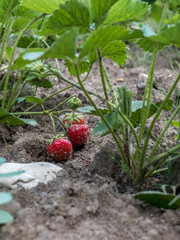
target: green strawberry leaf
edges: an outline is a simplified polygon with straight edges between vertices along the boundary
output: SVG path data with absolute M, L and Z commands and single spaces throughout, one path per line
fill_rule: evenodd
M 35 120 L 31 119 L 27 119 L 19 118 L 10 113 L 6 110 L 4 108 L 0 107 L 0 123 L 10 125 L 15 125 L 28 124 L 33 126 L 37 125 L 37 122 Z
M 113 5 L 109 11 L 107 16 L 104 22 L 104 24 L 111 24 L 128 21 L 137 19 L 141 19 L 145 14 L 148 10 L 149 8 L 148 4 L 139 0 L 119 0 Z
M 29 9 L 30 9 L 44 13 L 49 14 L 53 13 L 53 11 L 59 7 L 59 5 L 65 2 L 65 0 L 32 0 L 34 1 L 30 0 L 20 0 L 21 4 L 25 7 Z
M 37 103 L 41 104 L 45 101 L 41 98 L 39 97 L 30 96 L 26 96 L 26 98 L 25 96 L 26 102 L 33 103 Z
M 157 43 L 148 38 L 141 38 L 143 39 L 139 39 L 137 42 L 137 45 L 145 51 L 149 51 L 150 53 L 154 53 L 153 52 L 156 44 Z M 163 44 L 159 44 L 158 46 L 158 50 L 160 51 L 166 46 Z
M 127 38 L 129 31 L 127 31 L 125 27 L 121 27 L 117 25 L 111 26 L 113 25 L 109 25 L 105 26 L 101 26 L 94 32 L 89 36 L 84 45 L 84 46 L 81 51 L 79 57 L 79 59 L 81 59 L 88 54 L 93 51 L 103 47 L 113 40 L 122 40 L 126 38 Z
M 86 60 L 80 60 L 78 63 L 78 67 L 79 73 L 80 75 L 84 73 L 89 71 L 90 65 L 90 63 Z M 68 69 L 71 75 L 76 76 L 77 76 L 76 73 L 76 71 L 74 65 L 71 61 L 67 60 L 66 59 L 65 65 Z
M 145 203 L 155 205 L 157 207 L 167 209 L 179 209 L 180 207 L 180 197 L 176 198 L 176 197 L 175 195 L 166 193 L 159 192 L 153 191 L 146 191 L 138 193 L 132 195 L 133 197 L 142 201 Z M 173 202 L 175 203 L 170 204 L 175 198 L 177 200 Z
M 89 61 L 91 65 L 97 60 L 98 56 L 97 57 L 97 52 L 95 51 L 93 51 L 89 53 L 88 58 Z
M 180 125 L 179 121 L 173 121 L 170 123 L 174 126 L 179 128 L 180 126 Z
M 68 59 L 75 59 L 76 50 L 77 44 L 77 30 L 78 29 L 74 28 L 67 32 L 66 32 L 57 39 L 50 48 L 46 49 L 30 49 L 24 53 L 20 54 L 19 58 L 17 59 L 16 59 L 14 68 L 15 70 L 21 68 L 30 63 L 41 59 L 55 58 Z
M 16 18 L 12 26 L 12 32 L 13 34 L 17 33 L 21 31 L 28 25 L 30 21 L 32 21 L 31 19 L 24 17 L 19 16 L 17 17 Z
M 95 107 L 89 106 L 85 106 L 87 107 L 80 107 L 75 110 L 77 111 L 85 114 L 89 114 L 99 116 L 99 115 L 94 108 Z M 102 112 L 104 114 L 108 113 L 108 109 L 102 108 L 103 107 L 98 107 L 98 110 Z
M 49 35 L 60 34 L 64 32 L 73 27 L 80 27 L 85 29 L 83 30 L 85 30 L 89 29 L 90 23 L 90 14 L 88 8 L 82 2 L 73 0 L 69 0 L 71 1 L 66 1 L 65 3 L 60 5 L 59 9 L 55 10 L 51 16 L 49 18 L 43 27 L 43 29 L 37 34 L 40 35 Z
M 131 122 L 134 126 L 135 127 L 139 125 L 141 121 L 141 115 L 143 106 L 143 102 L 141 101 L 135 100 L 137 101 L 132 101 L 132 114 L 130 120 Z M 156 113 L 159 107 L 162 103 L 164 101 L 158 101 L 160 102 L 152 103 L 151 102 L 148 118 L 152 116 L 152 115 Z M 171 99 L 170 98 L 166 105 L 163 109 L 167 111 L 171 111 L 173 106 L 174 101 Z
M 1 0 L 0 3 L 0 10 L 7 10 L 12 1 L 10 0 Z M 19 0 L 14 0 L 13 4 L 13 8 L 18 4 Z
M 114 112 L 112 113 L 108 113 L 104 115 L 104 117 L 112 129 L 113 130 L 118 130 L 123 124 L 122 117 L 121 119 L 120 115 Z M 110 132 L 105 124 L 101 119 L 98 123 L 97 121 L 96 127 L 93 130 L 93 134 L 96 136 L 101 136 L 101 137 L 106 135 L 110 133 Z
M 180 26 L 180 22 L 177 22 L 177 23 L 167 26 L 162 30 L 161 30 L 159 34 L 157 34 L 153 32 L 147 34 L 147 28 L 143 25 L 141 29 L 142 29 L 145 38 L 138 40 L 137 44 L 145 51 L 153 52 L 155 44 L 159 43 L 158 48 L 160 50 L 164 49 L 162 48 L 171 44 L 173 44 L 177 46 L 178 47 L 180 47 L 180 30 L 179 32 Z
M 12 199 L 12 195 L 9 193 L 4 192 L 0 192 L 0 205 L 3 204 L 10 202 Z
M 43 13 L 36 11 L 32 10 L 25 7 L 20 4 L 19 4 L 14 7 L 12 13 L 13 11 L 13 16 L 17 16 L 15 17 L 19 16 L 24 17 L 29 19 L 33 19 L 41 15 Z
M 6 159 L 2 157 L 0 157 L 0 165 L 1 165 L 6 162 Z
M 126 63 L 127 55 L 127 50 L 126 52 L 127 47 L 126 44 L 118 40 L 116 40 L 114 41 L 109 43 L 104 47 L 101 49 L 102 55 L 102 57 L 111 59 L 115 62 L 120 66 Z
M 5 211 L 1 210 L 0 211 L 0 224 L 5 224 L 13 221 L 14 220 L 13 216 L 9 213 Z
M 100 24 L 104 19 L 106 17 L 107 13 L 112 5 L 118 1 L 119 0 L 108 0 L 104 1 L 100 0 L 91 0 L 91 11 L 93 18 L 92 16 L 93 20 L 93 22 L 95 22 L 96 26 L 99 22 Z
M 31 36 L 22 36 L 18 42 L 17 47 L 22 48 L 28 48 L 30 46 L 32 48 L 37 48 L 38 46 L 38 42 Z
M 180 47 L 180 30 L 179 32 L 180 26 L 180 22 L 178 22 L 172 25 L 167 26 L 169 27 L 163 29 L 158 35 L 155 35 L 151 36 L 151 39 L 156 42 L 159 43 L 167 45 L 167 46 L 171 44 L 178 45 L 176 46 Z

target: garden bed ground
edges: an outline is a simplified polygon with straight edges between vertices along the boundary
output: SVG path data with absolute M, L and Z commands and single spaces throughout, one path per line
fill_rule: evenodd
M 15 221 L 0 228 L 0 239 L 5 240 L 99 240 L 176 240 L 180 239 L 180 210 L 165 210 L 143 204 L 138 201 L 133 199 L 130 195 L 138 190 L 133 184 L 129 177 L 120 170 L 104 151 L 100 150 L 98 143 L 102 145 L 111 152 L 116 152 L 117 159 L 119 155 L 113 142 L 109 137 L 97 138 L 91 135 L 86 145 L 80 149 L 74 149 L 71 160 L 64 164 L 54 163 L 65 168 L 65 173 L 58 175 L 56 180 L 52 181 L 48 185 L 40 184 L 35 188 L 28 190 L 21 188 L 13 190 L 3 189 L 14 194 L 14 200 L 8 205 L 8 209 L 15 217 Z M 37 118 L 38 126 L 34 127 L 10 127 L 0 126 L 0 155 L 6 158 L 8 162 L 52 161 L 46 156 L 44 145 L 44 139 L 49 138 L 54 134 L 49 119 Z M 137 94 L 137 89 L 136 84 L 139 73 L 148 73 L 148 58 L 141 57 L 139 52 L 134 48 L 134 55 L 129 58 L 126 65 L 121 69 L 110 61 L 106 61 L 107 68 L 114 87 L 115 88 L 125 85 L 132 90 L 134 99 L 138 99 L 142 97 Z M 170 65 L 170 61 L 174 62 L 177 55 L 166 50 L 158 57 L 156 67 L 155 78 L 157 82 L 157 86 L 153 90 L 153 101 L 161 100 L 163 95 L 163 90 L 167 91 L 173 82 L 176 75 Z M 85 85 L 89 90 L 93 90 L 100 94 L 102 93 L 102 89 L 99 84 L 100 78 L 98 71 L 98 65 L 95 64 L 91 73 Z M 83 100 L 84 105 L 88 105 L 88 102 L 79 90 L 72 88 L 47 103 L 46 108 L 52 107 L 71 94 L 76 93 Z M 162 148 L 166 148 L 174 143 L 174 138 L 177 133 L 176 129 L 170 127 L 162 143 Z M 155 138 L 162 128 L 165 120 L 168 115 L 163 114 L 158 121 L 153 132 Z M 93 116 L 86 116 L 92 133 L 92 131 L 98 118 Z M 66 86 L 62 81 L 56 79 L 53 91 L 59 90 Z M 44 89 L 37 92 L 41 97 L 49 94 L 51 90 L 45 91 Z M 151 181 L 150 185 L 147 184 L 146 189 L 150 189 L 154 188 Z M 158 185 L 158 178 L 152 181 Z M 2 140 L 4 135 L 8 145 Z M 97 104 L 104 105 L 98 99 Z M 176 100 L 177 97 L 175 93 L 172 97 Z M 62 72 L 67 76 L 65 68 Z M 146 66 L 140 66 L 143 62 Z M 168 55 L 168 60 L 164 58 Z M 26 141 L 26 146 L 22 144 Z M 153 146 L 153 139 L 151 143 Z

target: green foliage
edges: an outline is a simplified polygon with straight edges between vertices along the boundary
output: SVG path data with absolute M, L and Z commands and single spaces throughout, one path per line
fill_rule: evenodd
M 80 27 L 84 29 L 85 31 L 89 29 L 90 25 L 90 14 L 88 8 L 82 2 L 75 0 L 69 0 L 71 1 L 66 1 L 65 4 L 61 4 L 59 8 L 60 9 L 55 10 L 45 24 L 43 28 L 40 32 L 39 34 L 42 35 L 49 35 L 60 34 L 70 29 L 72 29 L 72 27 Z
M 10 202 L 12 199 L 12 195 L 8 193 L 0 192 L 0 205 Z
M 37 48 L 38 46 L 38 42 L 33 38 L 35 37 L 29 36 L 23 36 L 18 43 L 17 47 L 22 48 L 29 48 L 27 47 L 31 46 L 31 48 Z
M 90 106 L 86 106 L 84 107 L 80 107 L 75 110 L 85 114 L 89 114 L 98 116 L 98 114 L 94 107 Z M 108 113 L 108 109 L 100 107 L 98 107 L 98 110 L 102 112 L 104 114 Z
M 134 126 L 135 127 L 136 127 L 140 124 L 141 120 L 141 114 L 143 106 L 143 102 L 141 101 L 132 101 L 132 114 L 130 120 Z M 158 101 L 160 102 L 152 103 L 150 104 L 149 115 L 148 113 L 148 118 L 155 114 L 159 108 L 160 106 L 163 102 L 164 101 Z M 169 99 L 169 100 L 165 106 L 164 105 L 163 110 L 170 111 L 172 110 L 174 101 L 171 99 Z
M 112 130 L 114 130 L 114 131 L 119 129 L 119 128 L 123 126 L 123 122 L 122 119 L 118 113 L 114 112 L 112 113 L 108 113 L 104 115 L 104 117 L 108 123 Z M 101 137 L 106 135 L 110 133 L 110 132 L 107 127 L 102 120 L 100 121 L 98 121 L 95 128 L 93 130 L 93 134 L 96 136 L 101 136 Z
M 180 209 L 180 196 L 176 195 L 175 193 L 171 194 L 166 192 L 167 191 L 162 192 L 156 191 L 143 191 L 145 192 L 140 192 L 132 195 L 133 197 L 142 201 L 145 203 L 154 205 L 157 207 L 167 209 Z M 176 185 L 174 188 L 173 186 L 172 189 L 176 189 Z M 171 189 L 171 186 L 169 186 L 170 187 Z M 163 187 L 165 187 L 164 185 Z
M 0 224 L 5 224 L 13 221 L 14 219 L 12 215 L 5 211 L 1 210 L 0 211 Z
M 137 43 L 139 46 L 139 47 L 143 48 L 144 51 L 148 51 L 152 53 L 156 45 L 158 44 L 158 50 L 162 50 L 165 46 L 170 46 L 168 45 L 173 44 L 177 46 L 178 48 L 180 45 L 180 30 L 179 32 L 180 26 L 180 22 L 175 23 L 175 24 L 167 26 L 164 28 L 157 34 L 155 32 L 151 31 L 147 31 L 147 27 L 144 25 L 142 25 L 141 29 L 142 29 L 144 36 L 144 37 L 137 41 Z
M 88 71 L 90 67 L 90 63 L 86 60 L 82 60 L 78 62 L 78 70 L 80 75 L 84 73 L 88 72 Z M 67 60 L 66 59 L 65 65 L 68 69 L 71 75 L 76 76 L 77 76 L 74 65 L 71 61 Z
M 65 2 L 65 0 L 50 0 L 52 1 L 46 0 L 32 0 L 34 1 L 28 0 L 20 0 L 21 4 L 25 7 L 29 9 L 30 9 L 44 13 L 49 14 L 50 14 L 56 9 L 60 6 L 59 5 Z
M 28 125 L 36 126 L 37 124 L 37 122 L 35 120 L 31 119 L 27 119 L 19 118 L 10 113 L 6 110 L 4 108 L 0 107 L 0 121 L 2 124 L 13 125 L 30 124 Z
M 120 93 L 121 90 L 122 92 L 124 88 L 118 88 L 119 96 L 121 96 L 119 99 L 119 103 L 118 108 L 120 108 L 122 113 L 126 115 L 129 119 L 133 126 L 136 127 L 141 123 L 141 114 L 143 106 L 143 102 L 141 101 L 131 101 L 131 107 L 126 100 L 122 98 L 122 93 Z M 104 117 L 107 121 L 112 129 L 116 131 L 117 130 L 118 130 L 125 125 L 123 118 L 119 115 L 118 110 L 111 112 L 108 111 L 108 109 L 102 108 L 98 108 L 104 116 Z M 93 133 L 97 136 L 104 136 L 110 133 L 110 132 L 107 127 L 103 120 L 99 120 L 101 121 L 97 122 L 96 126 L 93 131 Z M 84 107 L 77 108 L 77 111 L 88 114 L 97 115 L 98 117 L 98 113 L 94 110 L 94 108 L 89 106 L 87 107 L 88 106 Z M 159 102 L 151 104 L 149 113 L 148 118 L 155 114 L 163 101 L 159 101 Z M 173 100 L 170 99 L 166 105 L 163 109 L 167 111 L 171 111 L 173 106 Z M 132 94 L 130 91 L 130 95 Z
M 105 19 L 108 12 L 112 5 L 116 3 L 119 0 L 108 0 L 104 1 L 100 0 L 91 0 L 91 10 L 93 22 L 97 25 L 98 25 L 103 22 L 104 18 Z
M 11 0 L 1 0 L 0 3 L 0 9 L 5 10 L 7 10 L 11 2 Z M 14 0 L 13 7 L 15 7 L 19 2 L 19 0 Z
M 118 2 L 113 5 L 109 11 L 107 16 L 104 22 L 102 23 L 107 24 L 112 24 L 122 22 L 131 21 L 133 20 L 142 18 L 143 15 L 147 12 L 149 8 L 147 3 L 144 3 L 139 0 L 133 0 L 135 1 L 127 0 L 119 0 Z
M 127 55 L 127 48 L 126 44 L 121 41 L 117 40 L 110 42 L 105 46 L 101 49 L 102 55 L 102 57 L 111 59 L 115 62 L 120 66 L 126 63 Z
M 37 103 L 41 104 L 45 101 L 41 98 L 39 97 L 30 96 L 26 96 L 25 98 L 26 102 L 33 103 Z
M 78 29 L 74 28 L 71 30 L 66 32 L 57 39 L 50 48 L 46 49 L 30 49 L 24 53 L 23 52 L 15 62 L 15 64 L 14 69 L 18 69 L 21 68 L 30 63 L 41 59 L 55 58 L 59 58 L 67 60 L 70 59 L 75 59 L 75 57 L 77 45 L 76 46 L 77 40 L 77 30 Z
M 95 31 L 91 34 L 85 43 L 83 48 L 81 52 L 80 51 L 79 59 L 81 59 L 85 56 L 93 51 L 103 47 L 109 43 L 114 40 L 122 40 L 127 37 L 129 32 L 127 31 L 125 27 L 121 27 L 117 25 L 111 26 L 113 25 L 108 25 L 106 26 L 102 26 L 100 27 Z
M 157 0 L 143 0 L 143 2 L 146 2 L 150 4 L 152 4 Z
M 1 210 L 0 211 L 0 225 L 3 224 L 5 224 L 13 221 L 14 219 L 12 215 L 5 211 Z M 10 193 L 2 192 L 0 192 L 0 205 L 5 204 L 11 201 L 13 197 L 12 196 Z M 18 172 L 14 172 L 8 173 L 0 174 L 0 177 L 10 177 L 16 175 L 18 175 L 25 172 L 23 171 L 16 171 Z M 0 165 L 1 165 L 6 162 L 6 159 L 1 157 L 0 158 Z

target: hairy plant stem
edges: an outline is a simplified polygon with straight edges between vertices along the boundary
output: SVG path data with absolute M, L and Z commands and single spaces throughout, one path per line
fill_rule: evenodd
M 54 110 L 62 105 L 74 96 L 76 95 L 73 95 L 67 98 L 63 101 L 61 102 L 57 105 L 49 110 L 50 112 L 54 111 Z
M 56 136 L 56 128 L 54 120 L 52 115 L 50 114 L 47 115 L 50 117 L 52 124 L 54 132 L 54 136 Z
M 4 23 L 5 25 L 7 21 L 10 16 L 11 11 L 14 3 L 14 0 L 11 0 L 10 4 L 9 5 L 6 13 L 1 24 L 0 29 L 0 36 L 1 36 L 4 25 Z M 3 51 L 3 48 L 1 48 L 1 51 Z M 1 66 L 1 61 L 0 63 L 0 68 Z M 0 69 L 1 71 L 1 67 Z
M 141 117 L 140 131 L 139 138 L 139 142 L 141 143 L 144 132 L 145 127 L 148 117 L 150 108 L 152 92 L 153 84 L 153 78 L 154 74 L 155 62 L 157 53 L 157 49 L 158 47 L 156 44 L 156 46 L 153 53 L 151 65 L 145 90 L 143 101 L 143 105 Z M 142 173 L 143 167 L 145 161 L 145 157 L 146 149 L 147 148 L 143 147 L 142 152 L 139 152 L 140 148 L 136 147 L 135 155 L 134 156 L 137 161 L 138 158 L 138 162 L 137 177 L 137 182 L 140 182 L 142 177 Z M 146 98 L 147 92 L 149 89 L 147 101 Z
M 149 153 L 148 157 L 146 161 L 151 163 L 151 159 L 153 155 L 155 150 L 159 144 L 161 140 L 169 126 L 176 115 L 180 110 L 180 105 L 179 105 L 169 119 L 166 123 L 158 138 L 154 144 L 153 148 L 151 150 L 150 155 Z
M 61 79 L 67 83 L 73 86 L 79 88 L 77 89 L 81 89 L 81 86 L 78 84 L 66 78 L 62 75 L 62 73 L 55 69 L 51 69 L 50 71 L 56 76 L 60 79 Z M 88 93 L 93 95 L 97 97 L 102 100 L 104 100 L 104 98 L 103 98 L 98 94 L 89 90 L 86 89 L 86 90 Z
M 44 101 L 47 100 L 56 95 L 72 87 L 73 86 L 68 86 L 70 87 L 67 87 L 56 92 L 43 99 Z M 26 110 L 27 113 L 29 111 L 38 105 L 38 103 L 33 104 L 32 106 L 27 109 Z
M 129 169 L 130 167 L 128 166 L 128 162 L 123 149 L 123 145 L 122 142 L 120 142 L 118 138 L 114 132 L 111 128 L 109 124 L 104 117 L 104 116 L 100 110 L 99 112 L 99 110 L 94 102 L 90 96 L 88 92 L 84 87 L 84 85 L 83 85 L 79 75 L 79 72 L 77 64 L 74 64 L 75 68 L 78 81 L 79 85 L 88 99 L 89 101 L 103 121 L 112 135 L 112 136 L 114 139 L 120 151 L 122 158 L 122 159 L 124 163 L 128 168 Z
M 153 83 L 153 79 L 155 64 L 157 52 L 157 45 L 153 53 L 152 58 L 151 64 L 147 81 L 144 94 L 143 101 L 143 106 L 141 116 L 141 122 L 140 127 L 141 125 L 139 136 L 139 142 L 141 142 L 147 120 L 150 108 L 151 99 L 152 93 Z M 148 92 L 148 98 L 146 98 L 147 94 Z M 149 89 L 149 93 L 148 91 Z M 135 154 L 136 156 L 136 153 Z
M 12 92 L 7 104 L 7 109 L 10 109 L 13 99 L 16 93 L 17 89 L 19 86 L 25 74 L 22 74 L 19 78 Z
M 158 33 L 160 32 L 163 27 L 164 23 L 164 21 L 166 17 L 168 11 L 169 5 L 169 0 L 166 0 L 165 6 L 163 11 L 161 19 L 159 24 Z
M 50 112 L 51 111 L 46 110 L 45 111 L 39 112 L 20 112 L 10 113 L 15 116 L 18 115 L 49 115 L 47 114 L 51 113 L 55 115 L 60 114 L 64 112 L 67 112 L 67 110 L 63 110 Z
M 12 50 L 9 62 L 9 66 L 7 70 L 7 74 L 6 76 L 4 88 L 4 92 L 2 100 L 2 106 L 4 109 L 5 103 L 7 92 L 9 77 L 13 61 L 14 54 L 18 43 L 21 38 L 23 34 L 31 25 L 44 16 L 44 14 L 42 14 L 42 15 L 32 20 L 20 33 L 16 41 Z M 8 111 L 9 109 L 9 107 L 5 109 Z
M 111 93 L 111 95 L 113 99 L 114 103 L 116 106 L 117 108 L 119 104 L 117 99 L 115 91 L 113 89 L 112 84 L 109 78 L 105 67 L 103 63 L 103 69 L 106 80 Z
M 102 85 L 103 86 L 103 90 L 106 101 L 106 104 L 108 108 L 110 113 L 112 113 L 112 111 L 111 107 L 108 102 L 109 101 L 109 97 L 107 91 L 106 84 L 104 76 L 104 69 L 103 65 L 102 58 L 100 50 L 97 50 L 98 61 L 99 65 L 100 72 Z
M 0 67 L 2 64 L 3 54 L 5 50 L 6 44 L 9 34 L 11 30 L 12 23 L 13 23 L 11 19 L 7 19 L 9 20 L 5 23 L 7 23 L 5 29 L 5 34 L 4 34 L 1 48 L 0 55 Z M 1 68 L 0 70 L 1 72 Z
M 69 86 L 54 93 L 45 98 L 44 97 L 44 101 L 49 99 L 58 94 L 69 89 L 70 88 L 74 87 L 72 86 L 73 85 Z M 26 111 L 30 111 L 32 109 L 39 104 L 37 103 L 33 105 L 27 109 L 26 110 Z M 83 83 L 87 78 L 89 74 L 90 70 L 89 70 L 87 74 L 83 80 L 82 79 Z M 55 70 L 58 71 L 55 69 L 51 69 L 53 70 L 49 69 L 51 72 Z M 60 71 L 57 72 L 62 75 Z M 63 75 L 63 81 L 65 79 Z M 53 73 L 55 75 L 58 77 L 57 75 Z
M 21 88 L 16 95 L 13 100 L 11 104 L 10 110 L 12 111 L 13 108 L 18 98 L 23 91 L 23 90 L 27 83 L 25 82 L 22 86 Z
M 60 121 L 60 117 L 59 119 L 55 114 L 52 113 L 52 116 L 58 121 L 59 121 L 62 126 L 63 126 L 65 132 L 66 131 L 67 131 L 66 127 L 65 126 L 61 120 Z

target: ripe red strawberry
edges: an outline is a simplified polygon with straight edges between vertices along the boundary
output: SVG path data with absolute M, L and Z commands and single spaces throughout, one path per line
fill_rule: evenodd
M 85 144 L 88 138 L 89 134 L 90 134 L 88 125 L 84 124 L 74 124 L 76 125 L 71 125 L 68 129 L 68 135 L 71 141 L 74 146 L 79 146 Z
M 47 152 L 49 156 L 55 160 L 64 162 L 68 160 L 70 158 L 72 151 L 72 145 L 70 141 L 68 139 L 64 138 L 58 138 L 60 139 L 53 140 L 53 142 L 47 146 Z
M 85 124 L 85 119 L 83 115 L 78 113 L 67 113 L 64 117 L 62 121 L 63 121 L 64 124 L 68 126 L 72 124 Z

